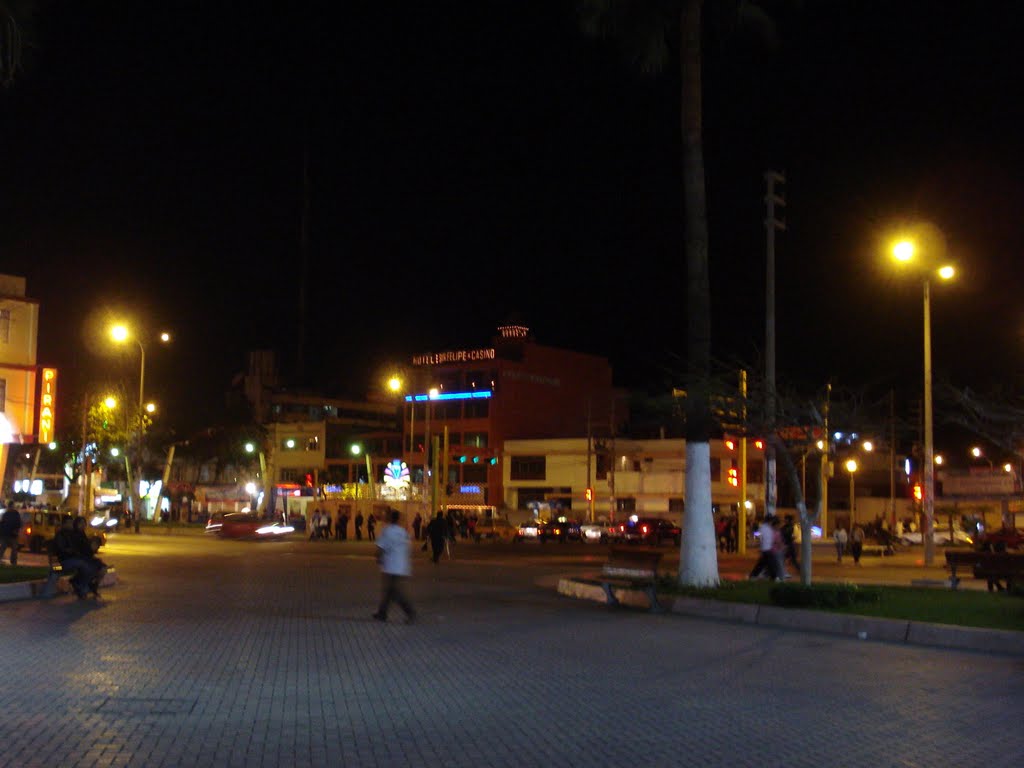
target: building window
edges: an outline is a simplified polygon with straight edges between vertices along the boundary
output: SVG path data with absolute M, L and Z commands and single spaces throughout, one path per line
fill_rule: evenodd
M 482 484 L 487 482 L 487 464 L 467 464 L 462 466 L 462 483 Z
M 464 447 L 483 448 L 487 448 L 487 433 L 483 432 L 468 432 L 463 434 L 463 440 L 462 444 Z
M 544 480 L 546 476 L 546 457 L 542 456 L 512 456 L 510 467 L 510 480 Z
M 0 342 L 5 343 L 9 343 L 11 314 L 9 309 L 0 309 Z
M 315 435 L 308 438 L 306 446 L 306 451 L 319 451 L 319 437 Z
M 712 482 L 721 482 L 721 459 L 716 457 L 710 457 L 710 474 Z
M 636 500 L 634 497 L 616 498 L 617 510 L 619 512 L 636 512 Z
M 479 399 L 475 400 L 469 400 L 464 402 L 464 419 L 474 419 L 487 418 L 489 414 L 489 405 L 490 401 L 487 399 Z
M 280 471 L 280 482 L 285 483 L 297 483 L 299 479 L 299 470 L 292 468 L 282 468 Z
M 685 498 L 669 498 L 669 502 L 668 511 L 671 513 L 682 514 L 685 509 Z

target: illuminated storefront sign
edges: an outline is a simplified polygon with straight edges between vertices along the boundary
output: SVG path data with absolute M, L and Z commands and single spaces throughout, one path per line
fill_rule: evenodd
M 456 393 L 439 393 L 433 396 L 425 394 L 421 395 L 405 395 L 405 401 L 410 402 L 414 401 L 419 402 L 453 400 L 476 399 L 486 399 L 492 397 L 492 392 L 489 390 L 481 390 L 477 391 Z
M 490 360 L 496 359 L 496 352 L 494 348 L 449 351 L 412 356 L 412 362 L 413 366 L 433 365 Z
M 43 368 L 39 420 L 37 434 L 37 442 L 42 443 L 52 442 L 54 438 L 55 422 L 55 414 L 57 383 L 57 368 Z
M 385 468 L 383 480 L 386 486 L 397 489 L 407 489 L 411 481 L 409 469 L 405 462 L 398 459 L 393 459 Z

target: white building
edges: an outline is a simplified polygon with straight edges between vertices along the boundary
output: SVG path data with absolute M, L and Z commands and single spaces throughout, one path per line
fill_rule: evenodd
M 588 515 L 587 487 L 592 488 L 595 518 L 615 519 L 633 513 L 681 519 L 685 495 L 685 439 L 613 440 L 593 441 L 588 452 L 588 438 L 504 440 L 501 459 L 505 492 L 504 505 L 517 522 L 533 514 L 555 506 L 572 510 L 577 517 Z M 712 499 L 717 512 L 734 515 L 740 503 L 741 466 L 738 445 L 714 439 L 711 443 Z M 747 499 L 758 509 L 763 508 L 763 452 L 750 442 L 747 453 Z

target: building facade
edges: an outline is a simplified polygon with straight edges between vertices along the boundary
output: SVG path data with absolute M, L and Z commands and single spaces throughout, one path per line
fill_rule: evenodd
M 436 440 L 439 452 L 438 464 L 444 497 L 450 505 L 496 507 L 506 504 L 503 447 L 508 440 L 606 436 L 628 421 L 625 393 L 613 387 L 611 366 L 606 358 L 537 344 L 525 326 L 501 326 L 489 347 L 416 355 L 407 376 L 402 428 L 403 460 L 411 467 L 413 483 L 424 483 L 429 450 Z
M 26 296 L 26 278 L 0 274 L 0 481 L 5 477 L 8 445 L 37 442 L 40 429 L 37 408 L 37 394 L 39 387 L 39 372 L 37 366 L 38 325 L 39 303 Z M 44 439 L 52 440 L 53 416 L 51 403 L 48 423 L 43 425 L 48 431 Z M 48 369 L 52 389 L 56 387 L 56 370 Z
M 681 519 L 685 495 L 685 440 L 672 438 L 640 440 L 618 438 L 603 444 L 577 439 L 505 440 L 502 454 L 504 506 L 517 522 L 532 515 L 543 516 L 556 510 L 571 511 L 571 517 L 619 520 L 632 514 Z M 735 445 L 723 440 L 711 440 L 712 498 L 716 514 L 734 515 L 741 506 L 742 468 Z M 748 517 L 761 508 L 764 495 L 762 451 L 755 449 L 749 452 L 746 469 L 746 496 Z M 587 498 L 588 487 L 593 495 L 592 510 Z

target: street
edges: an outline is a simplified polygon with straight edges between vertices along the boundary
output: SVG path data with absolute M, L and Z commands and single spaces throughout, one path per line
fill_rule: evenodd
M 876 643 L 622 610 L 558 596 L 550 586 L 557 575 L 598 569 L 604 549 L 529 545 L 530 552 L 460 543 L 454 557 L 434 566 L 416 547 L 409 594 L 420 615 L 411 627 L 394 607 L 387 626 L 371 620 L 380 587 L 372 544 L 305 541 L 233 542 L 194 536 L 121 535 L 114 535 L 101 556 L 116 567 L 121 581 L 97 602 L 61 598 L 0 604 L 0 635 L 9 667 L 0 696 L 0 766 L 546 766 L 637 766 L 1018 765 L 1024 746 L 1018 718 L 1024 697 L 1024 663 L 1017 659 Z

